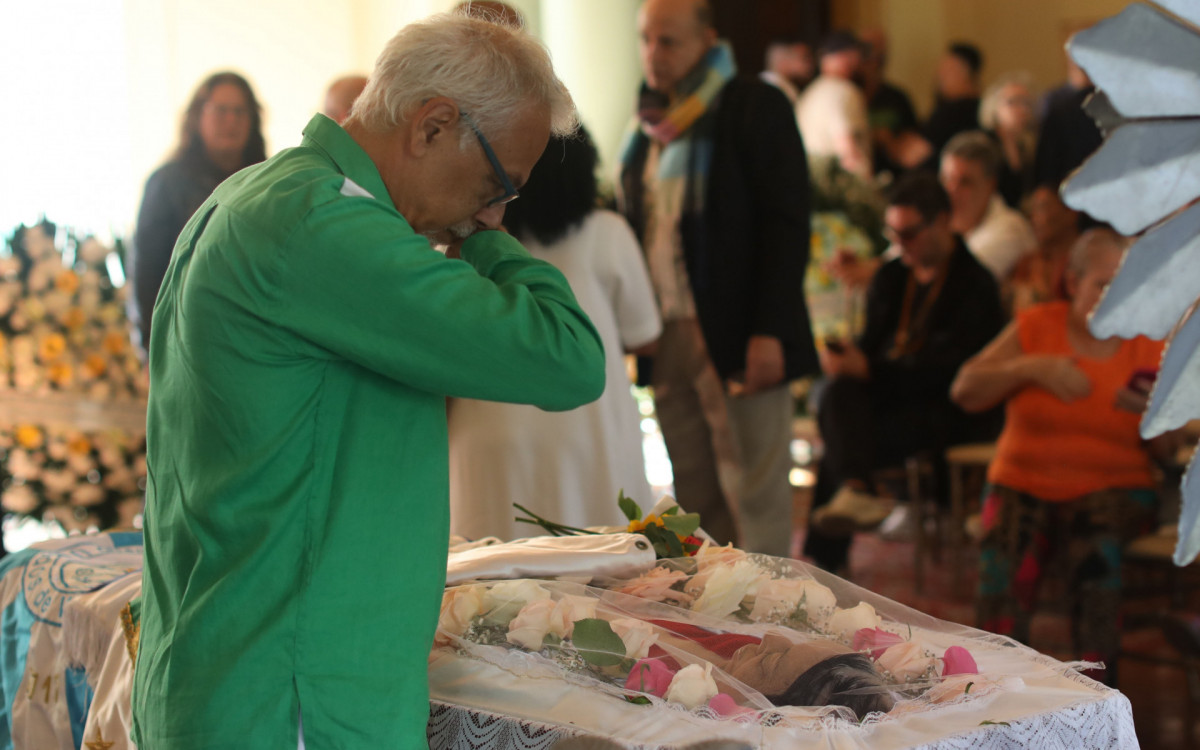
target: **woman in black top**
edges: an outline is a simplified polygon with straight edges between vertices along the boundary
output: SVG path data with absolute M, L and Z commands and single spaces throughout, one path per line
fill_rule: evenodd
M 207 77 L 195 91 L 183 119 L 179 144 L 169 161 L 157 169 L 147 181 L 139 214 L 130 260 L 129 274 L 132 285 L 132 317 L 137 325 L 143 347 L 148 347 L 152 310 L 176 241 L 186 222 L 222 181 L 240 169 L 266 159 L 261 123 L 261 107 L 246 79 L 234 72 L 220 72 Z

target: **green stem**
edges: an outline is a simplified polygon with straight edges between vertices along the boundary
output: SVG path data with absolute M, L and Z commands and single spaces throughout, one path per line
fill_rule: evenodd
M 547 520 L 534 513 L 518 503 L 513 503 L 514 507 L 530 516 L 528 519 L 517 517 L 514 521 L 538 525 L 555 535 L 562 535 L 566 532 L 573 534 L 583 534 L 596 535 L 601 533 L 575 527 L 568 526 Z

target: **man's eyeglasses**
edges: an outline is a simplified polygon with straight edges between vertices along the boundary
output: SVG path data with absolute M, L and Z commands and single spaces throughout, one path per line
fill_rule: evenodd
M 889 226 L 885 226 L 884 231 L 885 236 L 893 242 L 901 244 L 910 242 L 916 239 L 924 229 L 928 226 L 928 222 L 924 222 L 905 228 L 899 229 Z
M 491 165 L 500 184 L 506 192 L 501 196 L 487 202 L 488 207 L 508 204 L 519 197 L 519 192 L 509 178 L 487 140 L 473 119 L 465 112 L 460 111 L 461 117 L 473 130 L 488 160 Z

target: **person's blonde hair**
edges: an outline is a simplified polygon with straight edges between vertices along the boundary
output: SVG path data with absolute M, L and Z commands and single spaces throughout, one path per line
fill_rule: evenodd
M 992 131 L 998 130 L 998 111 L 1000 104 L 1000 97 L 1005 87 L 1016 84 L 1024 87 L 1031 97 L 1033 96 L 1033 83 L 1031 75 L 1023 70 L 1002 74 L 987 88 L 980 101 L 978 119 L 981 129 Z
M 461 14 L 440 14 L 406 26 L 387 43 L 366 86 L 352 108 L 351 118 L 370 130 L 381 133 L 394 129 L 427 100 L 439 96 L 451 98 L 487 135 L 501 132 L 523 110 L 533 104 L 549 108 L 551 135 L 569 135 L 579 123 L 572 98 L 554 72 L 548 52 L 541 43 L 524 31 Z M 462 135 L 464 145 L 475 136 L 468 127 Z

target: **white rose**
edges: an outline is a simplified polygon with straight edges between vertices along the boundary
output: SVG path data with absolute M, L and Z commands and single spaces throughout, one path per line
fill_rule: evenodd
M 796 609 L 803 594 L 805 581 L 797 579 L 774 579 L 762 583 L 757 592 L 753 609 L 750 615 L 750 619 L 757 622 L 773 619 L 785 618 Z
M 713 547 L 709 541 L 705 540 L 694 557 L 697 563 L 697 572 L 684 586 L 685 592 L 692 596 L 700 596 L 709 578 L 716 570 L 732 565 L 745 559 L 747 553 L 730 545 L 722 547 Z
M 575 622 L 596 617 L 597 599 L 590 597 L 583 596 L 565 595 L 557 602 L 554 612 L 551 631 L 560 638 L 566 639 L 571 637 Z
M 931 655 L 926 653 L 920 645 L 912 641 L 908 641 L 888 647 L 880 656 L 877 661 L 879 668 L 890 673 L 896 682 L 905 682 L 919 678 L 929 672 L 934 665 L 936 659 Z
M 479 613 L 482 605 L 484 593 L 482 586 L 472 585 L 455 587 L 446 591 L 443 597 L 439 618 L 438 629 L 459 637 L 471 622 Z
M 57 252 L 52 237 L 45 232 L 41 226 L 30 227 L 23 237 L 23 245 L 27 254 L 34 259 L 39 259 Z
M 14 386 L 19 390 L 32 391 L 41 383 L 41 370 L 33 366 L 27 367 L 17 367 L 14 373 L 13 378 Z
M 68 448 L 66 443 L 62 438 L 54 439 L 49 441 L 46 447 L 47 456 L 54 461 L 62 461 L 68 457 Z
M 90 472 L 96 468 L 96 464 L 89 454 L 85 453 L 75 453 L 69 455 L 66 460 L 66 465 L 79 476 L 86 477 Z
M 627 658 L 639 660 L 647 657 L 651 646 L 657 641 L 659 634 L 651 624 L 641 620 L 629 618 L 620 618 L 609 622 L 613 630 L 622 640 L 625 645 Z
M 53 291 L 46 294 L 42 297 L 43 306 L 45 314 L 57 319 L 61 319 L 70 306 L 70 297 L 63 293 L 57 291 Z
M 732 565 L 723 565 L 713 569 L 704 586 L 704 590 L 692 607 L 694 611 L 717 617 L 727 616 L 739 608 L 743 599 L 754 597 L 760 584 L 769 580 L 769 576 L 750 560 L 742 560 Z
M 95 265 L 104 261 L 110 250 L 94 238 L 88 238 L 78 245 L 77 252 L 77 257 L 84 262 L 91 265 Z M 96 273 L 90 271 L 87 273 Z
M 703 665 L 693 664 L 686 666 L 677 673 L 672 680 L 665 696 L 666 700 L 681 704 L 689 709 L 693 709 L 706 703 L 718 693 L 718 688 L 711 674 L 712 668 L 711 662 Z
M 77 476 L 70 472 L 62 470 L 53 471 L 47 470 L 43 472 L 41 479 L 43 486 L 51 495 L 62 496 L 70 492 L 75 488 L 79 481 Z
M 802 581 L 803 591 L 799 604 L 807 614 L 810 623 L 816 627 L 824 629 L 835 610 L 837 601 L 836 596 L 830 588 L 814 580 L 806 579 Z
M 500 623 L 508 623 L 528 602 L 551 598 L 550 592 L 536 582 L 528 579 L 520 579 L 511 581 L 505 581 L 492 585 L 485 594 L 483 600 L 483 611 L 487 613 L 490 620 Z
M 509 629 L 506 637 L 509 642 L 529 650 L 536 651 L 541 649 L 545 637 L 551 630 L 557 604 L 552 599 L 535 599 L 527 603 L 509 623 Z
M 17 513 L 31 513 L 38 506 L 38 497 L 28 485 L 16 485 L 5 490 L 0 498 L 0 504 L 5 509 Z
M 9 454 L 7 465 L 7 470 L 13 477 L 28 481 L 35 481 L 40 477 L 42 470 L 42 463 L 34 460 L 28 451 L 21 449 L 14 449 Z
M 108 382 L 98 381 L 89 386 L 87 392 L 90 399 L 97 401 L 103 401 L 107 400 L 111 397 L 112 387 Z
M 36 345 L 32 336 L 24 335 L 12 338 L 11 347 L 14 360 L 27 361 L 32 361 L 36 353 Z
M 101 302 L 101 293 L 95 288 L 84 287 L 79 293 L 78 298 L 79 306 L 86 311 L 94 310 L 100 306 Z
M 103 502 L 107 495 L 105 489 L 97 485 L 87 484 L 83 484 L 78 486 L 71 492 L 70 501 L 72 505 L 81 506 L 92 506 Z
M 838 608 L 829 619 L 827 626 L 827 632 L 848 643 L 856 631 L 862 628 L 875 628 L 881 621 L 872 606 L 866 602 L 861 602 L 856 607 L 848 609 Z

